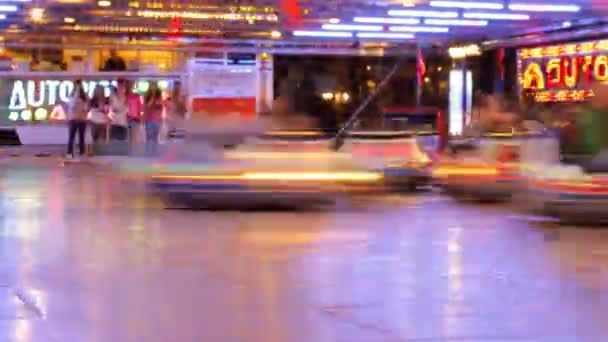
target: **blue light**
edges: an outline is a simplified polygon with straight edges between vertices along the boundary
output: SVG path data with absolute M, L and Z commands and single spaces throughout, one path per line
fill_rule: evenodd
M 17 6 L 13 5 L 0 5 L 0 11 L 3 12 L 14 12 L 18 10 Z
M 483 19 L 504 20 L 529 20 L 530 16 L 526 14 L 501 13 L 479 12 L 467 12 L 463 14 L 463 18 Z
M 458 18 L 458 12 L 450 11 L 440 11 L 418 10 L 391 10 L 387 13 L 391 16 L 408 16 L 419 17 L 442 18 Z
M 326 24 L 322 26 L 323 31 L 324 30 L 349 31 L 382 31 L 384 27 L 377 25 L 356 25 L 334 24 Z
M 504 8 L 504 5 L 502 3 L 482 2 L 474 2 L 452 1 L 431 1 L 429 6 L 436 7 L 449 7 L 469 9 L 494 9 L 499 10 Z
M 470 20 L 448 19 L 425 19 L 424 23 L 430 25 L 454 26 L 487 26 L 489 21 L 483 20 Z
M 373 38 L 394 39 L 410 39 L 414 38 L 414 34 L 398 33 L 387 33 L 367 32 L 357 33 L 357 38 Z
M 293 35 L 295 36 L 308 37 L 323 37 L 344 38 L 352 38 L 352 33 L 348 32 L 338 32 L 318 31 L 293 31 Z
M 449 28 L 445 27 L 434 27 L 414 26 L 391 26 L 388 30 L 395 32 L 415 32 L 438 33 L 445 33 L 449 32 Z
M 543 12 L 579 12 L 581 8 L 577 5 L 558 5 L 536 4 L 514 3 L 509 5 L 510 10 L 524 11 Z
M 392 18 L 372 17 L 356 17 L 352 20 L 355 22 L 364 23 L 370 23 L 393 24 L 408 24 L 412 25 L 419 24 L 421 20 L 414 18 Z

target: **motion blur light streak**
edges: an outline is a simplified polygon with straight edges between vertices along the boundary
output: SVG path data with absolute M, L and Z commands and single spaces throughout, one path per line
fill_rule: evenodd
M 291 181 L 305 181 L 309 180 L 320 181 L 377 181 L 383 178 L 382 174 L 370 172 L 346 172 L 342 173 L 312 172 L 305 172 L 299 173 L 293 172 L 250 172 L 239 175 L 162 175 L 156 176 L 153 178 L 162 179 L 200 180 L 268 180 Z
M 410 39 L 414 38 L 414 34 L 408 34 L 402 33 L 404 34 L 396 33 L 359 33 L 358 32 L 357 37 L 362 38 L 376 38 L 397 39 Z
M 531 16 L 524 14 L 498 13 L 482 12 L 468 12 L 463 14 L 463 18 L 483 19 L 504 20 L 529 20 Z
M 388 10 L 388 14 L 392 16 L 410 16 L 419 17 L 442 18 L 458 18 L 458 12 L 448 11 L 435 11 L 413 10 Z
M 11 5 L 0 5 L 0 11 L 5 12 L 14 12 L 18 10 L 17 6 Z
M 407 24 L 414 25 L 420 23 L 420 19 L 412 18 L 393 18 L 373 17 L 356 17 L 352 20 L 355 22 L 364 23 L 372 23 L 395 24 Z
M 272 159 L 285 160 L 285 159 L 293 156 L 293 153 L 287 152 L 251 152 L 253 153 L 245 152 L 227 152 L 225 155 L 226 158 L 231 159 Z M 336 158 L 334 157 L 343 158 L 347 158 L 350 156 L 345 153 L 339 153 L 331 152 L 325 153 L 303 152 L 298 152 L 298 159 L 315 159 Z
M 512 10 L 524 11 L 545 12 L 579 12 L 581 8 L 577 5 L 559 5 L 537 4 L 513 3 L 509 5 L 509 9 Z
M 474 2 L 452 1 L 432 1 L 428 4 L 432 7 L 450 7 L 470 9 L 495 9 L 499 10 L 504 8 L 504 5 L 502 3 L 480 2 Z
M 452 175 L 475 176 L 493 176 L 499 174 L 498 169 L 493 167 L 477 167 L 479 168 L 471 167 L 441 167 L 433 171 L 433 176 L 439 177 L 443 177 Z
M 354 25 L 334 24 L 324 24 L 321 29 L 327 30 L 350 31 L 382 31 L 383 27 L 382 26 L 374 25 Z
M 353 34 L 349 32 L 339 32 L 317 31 L 293 31 L 293 35 L 299 37 L 320 37 L 347 38 L 352 38 Z
M 354 181 L 374 181 L 382 179 L 384 177 L 379 173 L 366 172 L 336 173 L 316 172 L 318 173 L 244 173 L 242 178 L 250 180 L 291 180 L 295 181 L 300 180 L 314 180 L 337 181 L 343 180 Z
M 388 29 L 391 31 L 398 32 L 417 32 L 438 33 L 445 33 L 449 32 L 449 28 L 445 27 L 434 27 L 412 26 L 392 26 Z
M 487 26 L 489 21 L 483 20 L 469 20 L 447 19 L 425 19 L 423 23 L 430 25 L 455 26 Z

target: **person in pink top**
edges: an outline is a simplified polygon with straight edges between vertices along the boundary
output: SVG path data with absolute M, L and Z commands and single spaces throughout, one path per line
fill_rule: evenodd
M 127 119 L 128 119 L 129 139 L 130 142 L 135 142 L 137 139 L 137 134 L 139 126 L 141 122 L 142 116 L 142 106 L 143 100 L 141 96 L 133 91 L 134 85 L 133 81 L 126 81 L 127 101 L 128 108 Z
M 151 82 L 147 93 L 144 100 L 144 118 L 146 133 L 146 140 L 147 152 L 155 154 L 157 151 L 157 146 L 159 142 L 159 138 L 162 122 L 163 120 L 164 102 L 162 98 L 162 94 L 156 82 Z

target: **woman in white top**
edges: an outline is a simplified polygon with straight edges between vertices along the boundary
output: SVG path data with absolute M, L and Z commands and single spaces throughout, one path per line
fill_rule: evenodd
M 127 119 L 129 108 L 125 83 L 119 80 L 117 88 L 113 88 L 110 98 L 110 115 L 111 123 L 110 136 L 113 141 L 127 141 L 128 119 Z
M 97 85 L 94 90 L 92 99 L 91 97 L 89 108 L 90 108 L 90 119 L 92 128 L 93 138 L 94 143 L 97 144 L 106 140 L 106 136 L 107 126 L 109 119 L 107 113 L 107 100 L 105 96 L 103 87 Z

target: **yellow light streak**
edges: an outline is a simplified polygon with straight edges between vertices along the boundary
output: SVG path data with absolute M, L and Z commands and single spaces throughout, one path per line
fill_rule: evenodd
M 498 174 L 498 170 L 494 168 L 471 168 L 449 167 L 442 167 L 437 169 L 432 172 L 433 176 L 437 176 L 437 177 L 454 175 L 457 176 L 492 176 Z
M 282 181 L 289 180 L 293 181 L 306 180 L 329 181 L 376 181 L 382 179 L 382 175 L 378 173 L 366 172 L 355 172 L 327 173 L 323 172 L 313 173 L 274 173 L 270 172 L 268 173 L 262 172 L 260 173 L 247 173 L 243 174 L 243 178 L 247 180 L 278 180 Z
M 194 180 L 201 180 L 220 181 L 224 180 L 245 181 L 360 181 L 364 182 L 377 181 L 382 179 L 383 175 L 379 173 L 369 172 L 339 172 L 335 173 L 319 172 L 251 172 L 238 175 L 161 175 L 152 177 L 156 179 Z

